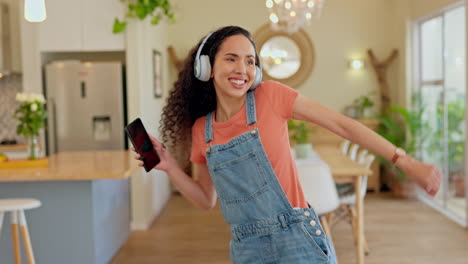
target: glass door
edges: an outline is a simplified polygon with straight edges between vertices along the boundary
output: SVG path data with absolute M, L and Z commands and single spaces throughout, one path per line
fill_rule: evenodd
M 459 223 L 466 225 L 467 221 L 467 200 L 464 189 L 465 183 L 464 163 L 465 145 L 465 92 L 466 88 L 465 79 L 465 7 L 461 5 L 451 9 L 442 11 L 438 14 L 418 23 L 418 48 L 419 58 L 418 69 L 419 81 L 415 95 L 424 109 L 423 119 L 428 127 L 429 132 L 422 140 L 421 157 L 424 161 L 437 164 L 442 169 L 444 177 L 442 183 L 441 189 L 434 200 L 423 199 Z

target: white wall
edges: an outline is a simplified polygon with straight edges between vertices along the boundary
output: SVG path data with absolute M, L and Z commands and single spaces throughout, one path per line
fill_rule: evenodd
M 322 103 L 335 110 L 340 111 L 355 98 L 377 89 L 377 81 L 372 68 L 368 65 L 364 71 L 356 72 L 348 70 L 347 65 L 348 59 L 352 57 L 367 58 L 366 49 L 371 48 L 379 59 L 385 58 L 396 46 L 394 18 L 396 5 L 395 1 L 381 0 L 327 0 L 325 4 L 321 18 L 305 29 L 312 41 L 315 48 L 316 60 L 312 75 L 299 87 L 295 87 L 303 94 Z M 268 21 L 268 13 L 263 1 L 239 0 L 234 2 L 226 0 L 200 0 L 196 1 L 186 0 L 175 0 L 177 23 L 169 26 L 169 43 L 174 46 L 177 54 L 180 58 L 185 57 L 192 46 L 207 33 L 219 27 L 229 25 L 238 25 L 247 29 L 253 34 L 259 28 Z M 393 68 L 397 67 L 396 62 L 391 68 L 389 79 L 392 83 L 390 87 L 395 88 L 395 76 L 398 72 Z
M 38 29 L 38 23 L 32 23 L 28 22 L 21 16 L 20 28 L 21 50 L 21 54 L 23 85 L 23 91 L 27 92 L 31 92 L 42 93 L 42 81 L 40 59 L 40 54 L 38 44 L 38 39 L 37 35 Z M 19 13 L 22 14 L 21 10 L 25 9 L 24 8 L 24 1 L 20 1 L 20 6 Z
M 128 117 L 129 121 L 133 120 L 138 117 L 141 118 L 148 132 L 159 139 L 158 127 L 164 101 L 167 95 L 167 91 L 164 91 L 163 98 L 154 98 L 153 93 L 153 76 L 152 51 L 155 49 L 162 53 L 162 76 L 163 87 L 168 87 L 169 83 L 168 70 L 168 57 L 165 48 L 167 45 L 167 26 L 163 23 L 155 27 L 150 25 L 148 21 L 132 21 L 128 26 L 126 33 L 127 59 L 127 84 L 128 106 Z M 147 173 L 142 169 L 131 177 L 132 209 L 132 229 L 146 229 L 160 212 L 166 203 L 170 196 L 170 188 L 168 176 L 163 172 L 154 170 Z
M 426 15 L 430 14 L 435 11 L 447 6 L 458 2 L 463 2 L 459 0 L 411 0 L 411 17 L 412 19 L 416 19 Z
M 20 33 L 20 19 L 22 19 L 22 14 L 23 14 L 20 10 L 20 4 L 18 0 L 1 0 L 0 2 L 8 4 L 10 19 L 10 39 L 11 51 L 12 61 L 11 70 L 21 72 L 21 56 Z
M 405 0 L 395 0 L 396 7 L 395 14 L 395 32 L 396 46 L 399 52 L 399 58 L 396 62 L 396 70 L 397 72 L 395 80 L 395 88 L 391 92 L 391 96 L 395 103 L 401 105 L 407 105 L 412 85 L 413 87 L 412 78 L 412 36 L 411 9 L 411 1 Z

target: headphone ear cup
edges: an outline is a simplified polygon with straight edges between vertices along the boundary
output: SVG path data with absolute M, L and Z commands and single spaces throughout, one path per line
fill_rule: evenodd
M 254 81 L 250 89 L 251 90 L 253 90 L 259 86 L 262 81 L 262 71 L 260 67 L 258 66 L 256 66 L 256 76 Z
M 209 59 L 209 56 L 205 55 L 201 55 L 199 58 L 198 63 L 196 66 L 198 65 L 199 67 L 199 71 L 196 77 L 201 81 L 207 82 L 210 78 L 211 72 L 211 67 Z
M 199 57 L 195 57 L 194 64 L 194 75 L 198 80 L 200 76 L 200 61 Z

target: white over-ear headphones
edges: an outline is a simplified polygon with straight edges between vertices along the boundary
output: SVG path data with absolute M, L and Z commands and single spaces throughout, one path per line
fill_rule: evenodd
M 211 32 L 204 38 L 197 51 L 194 62 L 194 73 L 195 77 L 201 81 L 206 82 L 210 80 L 211 72 L 211 66 L 210 61 L 208 55 L 200 55 L 205 43 L 214 32 Z M 262 71 L 260 67 L 256 65 L 256 76 L 254 81 L 250 89 L 251 90 L 257 88 L 260 84 L 262 80 Z

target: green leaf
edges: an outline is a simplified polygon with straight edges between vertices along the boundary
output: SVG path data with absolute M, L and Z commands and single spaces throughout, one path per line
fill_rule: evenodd
M 170 24 L 171 22 L 172 24 L 176 22 L 176 21 L 173 14 L 171 14 L 168 16 L 170 20 Z
M 127 24 L 128 23 L 124 21 L 122 22 L 118 20 L 120 19 L 116 18 L 115 17 L 113 28 L 113 33 L 115 34 L 123 32 L 125 29 Z
M 159 23 L 161 16 L 159 13 L 158 15 L 154 16 L 153 17 L 151 21 L 152 26 L 153 25 L 157 25 Z
M 147 11 L 146 7 L 143 2 L 139 2 L 135 5 L 135 9 L 134 10 L 136 15 L 140 20 L 144 20 L 148 14 Z
M 153 13 L 155 9 L 159 6 L 159 3 L 156 1 L 152 1 L 148 3 L 147 4 L 147 12 L 149 13 Z

